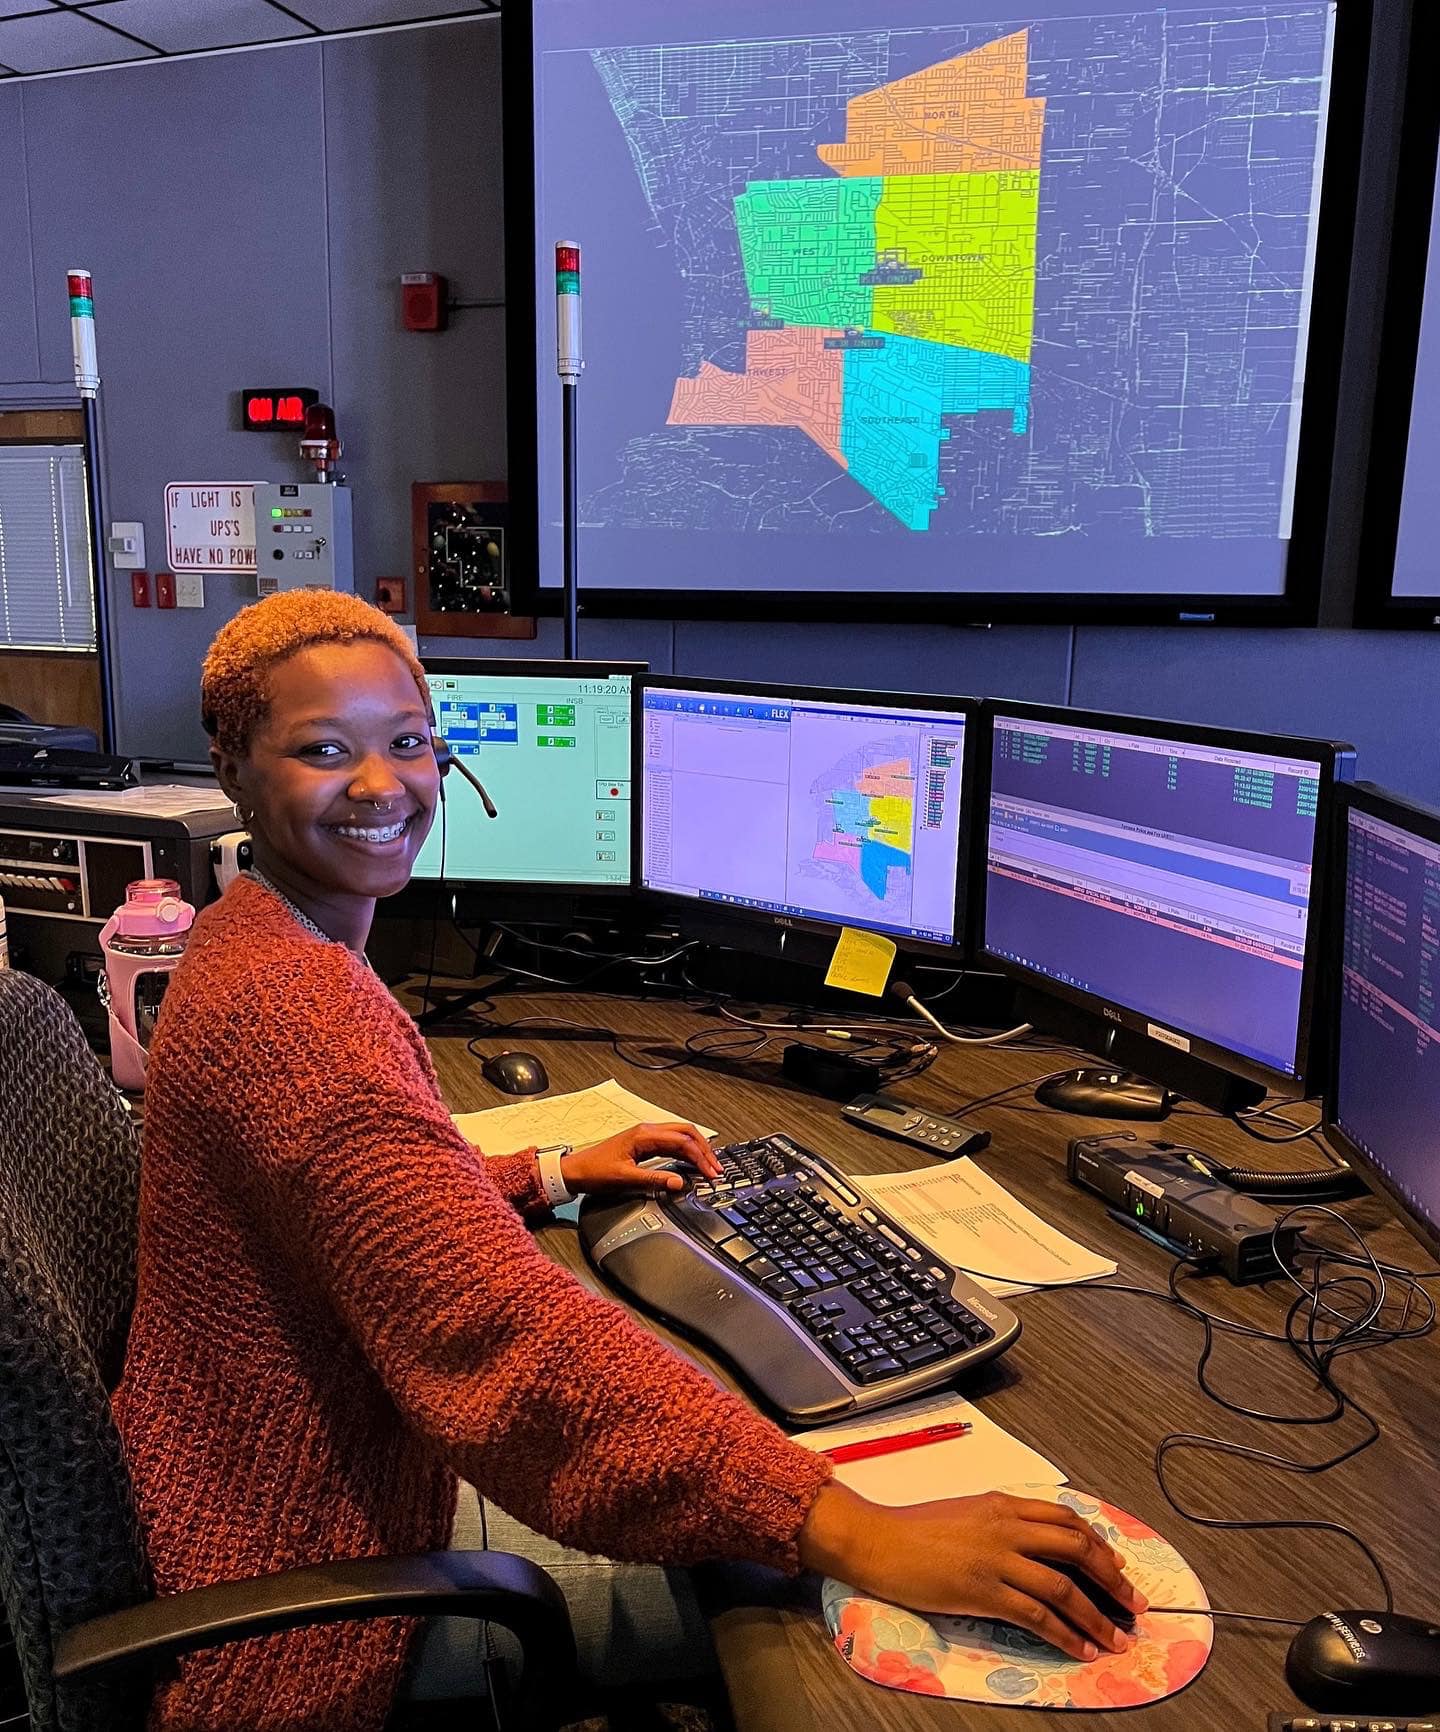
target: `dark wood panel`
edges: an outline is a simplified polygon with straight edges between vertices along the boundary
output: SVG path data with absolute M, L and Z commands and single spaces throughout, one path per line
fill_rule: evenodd
M 1363 1557 L 1345 1541 L 1327 1535 L 1226 1533 L 1194 1526 L 1169 1508 L 1155 1479 L 1154 1446 L 1167 1431 L 1190 1429 L 1317 1461 L 1362 1432 L 1358 1418 L 1316 1430 L 1265 1426 L 1229 1416 L 1198 1393 L 1193 1375 L 1201 1328 L 1168 1305 L 1093 1288 L 1074 1288 L 1015 1299 L 1025 1330 L 1017 1346 L 968 1390 L 997 1421 L 1064 1467 L 1074 1484 L 1126 1506 L 1173 1540 L 1194 1565 L 1217 1607 L 1305 1618 L 1323 1609 L 1377 1604 L 1379 1589 Z M 1440 1434 L 1440 1346 L 1433 1338 L 1339 1361 L 1338 1378 L 1384 1425 L 1381 1442 L 1345 1468 L 1309 1479 L 1212 1456 L 1173 1461 L 1172 1484 L 1202 1514 L 1342 1520 L 1363 1532 L 1393 1575 L 1399 1608 L 1433 1616 L 1440 1608 L 1428 1556 L 1440 1498 L 1433 1439 Z M 830 1647 L 817 1611 L 815 1582 L 784 1583 L 767 1571 L 726 1567 L 704 1579 L 718 1649 L 742 1732 L 830 1732 L 851 1728 L 947 1732 L 1017 1726 L 1014 1712 L 881 1690 L 853 1676 Z M 481 1046 L 519 1045 L 541 1051 L 556 1089 L 583 1087 L 612 1075 L 665 1108 L 746 1136 L 784 1128 L 854 1171 L 903 1170 L 924 1157 L 840 1121 L 834 1104 L 779 1086 L 778 1063 L 643 1073 L 617 1061 L 604 1039 L 546 1038 L 525 1027 Z M 1062 1162 L 1069 1138 L 1110 1124 L 1035 1110 L 1029 1097 L 976 1117 L 995 1137 L 978 1163 L 1044 1216 L 1119 1261 L 1121 1281 L 1162 1288 L 1172 1261 L 1067 1183 Z M 1144 1711 L 1144 1725 L 1168 1732 L 1215 1725 L 1237 1732 L 1263 1727 L 1266 1708 L 1298 1708 L 1282 1679 L 1288 1630 L 1220 1623 L 1212 1662 L 1187 1692 Z M 501 1000 L 502 1018 L 549 1014 L 634 1035 L 633 1050 L 658 1063 L 706 1020 L 673 1005 L 552 994 Z M 1281 1347 L 1226 1337 L 1212 1369 L 1220 1388 L 1252 1406 L 1296 1413 L 1324 1407 L 1311 1382 Z M 937 1111 L 1054 1067 L 1041 1052 L 947 1050 L 931 1071 L 898 1087 L 901 1097 Z M 1218 1120 L 1196 1116 L 1135 1130 L 1246 1158 L 1249 1166 L 1304 1164 L 1302 1152 L 1261 1148 Z M 1292 1291 L 1283 1283 L 1240 1291 L 1209 1277 L 1191 1289 L 1205 1306 L 1256 1326 L 1279 1329 Z M 458 1035 L 431 1040 L 446 1098 L 457 1112 L 501 1104 Z M 1342 1206 L 1380 1255 L 1426 1268 L 1422 1252 L 1375 1201 Z M 555 1225 L 540 1235 L 548 1251 L 573 1268 L 582 1265 L 575 1229 Z M 1134 1716 L 1087 1713 L 1085 1724 L 1120 1731 Z M 1024 1723 L 1064 1726 L 1069 1718 L 1029 1709 Z
M 0 702 L 16 707 L 38 722 L 84 726 L 101 736 L 101 714 L 97 655 L 91 653 L 0 650 Z
M 37 440 L 62 442 L 83 441 L 85 432 L 83 412 L 79 410 L 0 410 L 0 442 Z

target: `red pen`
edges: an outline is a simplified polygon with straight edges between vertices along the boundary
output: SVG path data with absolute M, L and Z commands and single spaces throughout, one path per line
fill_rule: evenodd
M 839 1445 L 821 1452 L 837 1464 L 848 1463 L 921 1447 L 966 1436 L 972 1431 L 970 1422 L 946 1422 L 910 1432 Z

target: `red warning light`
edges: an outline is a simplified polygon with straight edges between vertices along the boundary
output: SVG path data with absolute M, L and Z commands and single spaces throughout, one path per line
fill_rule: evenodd
M 266 425 L 274 421 L 274 400 L 268 396 L 254 396 L 249 399 L 246 405 L 246 419 L 248 424 L 253 426 Z
M 567 272 L 579 273 L 580 269 L 580 250 L 577 246 L 557 245 L 556 250 L 556 273 Z

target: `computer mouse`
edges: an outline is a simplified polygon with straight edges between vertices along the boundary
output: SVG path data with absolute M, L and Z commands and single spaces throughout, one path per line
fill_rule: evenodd
M 1101 1118 L 1157 1121 L 1168 1117 L 1175 1097 L 1162 1087 L 1130 1072 L 1110 1068 L 1086 1067 L 1049 1079 L 1036 1087 L 1035 1097 L 1042 1105 L 1058 1110 Z
M 535 1055 L 520 1051 L 505 1050 L 485 1058 L 481 1066 L 483 1076 L 496 1088 L 507 1094 L 524 1095 L 541 1093 L 549 1087 L 549 1078 L 542 1061 Z
M 1286 1678 L 1296 1697 L 1318 1713 L 1358 1714 L 1365 1719 L 1428 1715 L 1440 1708 L 1440 1624 L 1387 1611 L 1342 1610 L 1315 1617 L 1295 1634 L 1287 1653 Z
M 1136 1615 L 1078 1566 L 1063 1562 L 1046 1559 L 1046 1565 L 1071 1581 L 1074 1586 L 1092 1602 L 1100 1613 L 1119 1629 L 1127 1633 L 1134 1632 Z

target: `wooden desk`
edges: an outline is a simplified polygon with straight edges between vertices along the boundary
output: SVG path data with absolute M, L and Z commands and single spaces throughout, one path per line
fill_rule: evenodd
M 1323 1609 L 1377 1605 L 1380 1591 L 1363 1556 L 1342 1538 L 1314 1533 L 1227 1533 L 1193 1526 L 1170 1509 L 1156 1484 L 1152 1452 L 1164 1433 L 1189 1429 L 1316 1461 L 1362 1433 L 1358 1417 L 1319 1429 L 1270 1427 L 1230 1416 L 1199 1395 L 1194 1376 L 1200 1325 L 1157 1301 L 1080 1287 L 1012 1300 L 1025 1325 L 1020 1342 L 967 1391 L 1000 1423 L 1063 1467 L 1077 1487 L 1101 1494 L 1151 1523 L 1185 1552 L 1218 1607 L 1306 1618 Z M 1313 1479 L 1207 1454 L 1171 1458 L 1172 1483 L 1193 1508 L 1224 1517 L 1339 1518 L 1364 1534 L 1391 1573 L 1400 1610 L 1440 1613 L 1432 1560 L 1440 1493 L 1433 1441 L 1440 1436 L 1440 1346 L 1434 1338 L 1341 1359 L 1337 1377 L 1383 1424 L 1382 1440 L 1354 1462 Z M 1064 1724 L 1072 1717 L 946 1702 L 883 1690 L 854 1676 L 833 1653 L 817 1610 L 817 1582 L 788 1583 L 761 1569 L 706 1571 L 702 1589 L 741 1732 L 913 1732 Z M 834 1104 L 778 1085 L 778 1045 L 749 1066 L 641 1072 L 617 1060 L 606 1040 L 548 1038 L 523 1027 L 508 1038 L 483 1039 L 483 1051 L 510 1045 L 541 1052 L 556 1090 L 587 1086 L 610 1075 L 677 1114 L 698 1118 L 736 1139 L 784 1129 L 857 1173 L 923 1165 L 923 1155 L 841 1122 Z M 1038 1111 L 1026 1092 L 1012 1108 L 986 1109 L 975 1120 L 995 1134 L 979 1163 L 1044 1216 L 1120 1262 L 1122 1280 L 1163 1287 L 1172 1260 L 1108 1218 L 1100 1203 L 1068 1185 L 1063 1160 L 1070 1137 L 1113 1125 Z M 1154 1732 L 1262 1729 L 1268 1708 L 1299 1709 L 1282 1679 L 1288 1630 L 1220 1622 L 1212 1662 L 1187 1692 L 1143 1712 Z M 634 1035 L 626 1049 L 655 1063 L 674 1053 L 682 1037 L 715 1022 L 673 1005 L 554 993 L 503 999 L 502 1019 L 549 1014 Z M 1218 1387 L 1245 1404 L 1285 1412 L 1319 1411 L 1327 1403 L 1286 1349 L 1224 1336 L 1211 1369 Z M 897 1087 L 899 1097 L 938 1112 L 1063 1063 L 1039 1052 L 948 1049 L 930 1071 Z M 1249 1165 L 1309 1164 L 1305 1146 L 1269 1151 L 1211 1117 L 1187 1116 L 1132 1130 L 1247 1158 Z M 1291 1288 L 1237 1289 L 1212 1277 L 1189 1289 L 1208 1308 L 1258 1326 L 1280 1329 Z M 431 1038 L 446 1099 L 456 1112 L 502 1104 L 459 1038 Z M 1419 1269 L 1430 1265 L 1415 1243 L 1369 1199 L 1344 1206 L 1378 1254 Z M 548 1251 L 594 1283 L 572 1228 L 555 1225 L 540 1235 Z M 1090 1726 L 1133 1724 L 1133 1714 L 1086 1714 Z

